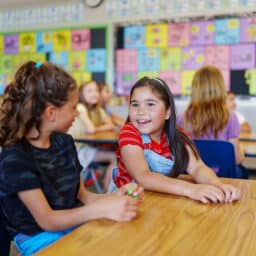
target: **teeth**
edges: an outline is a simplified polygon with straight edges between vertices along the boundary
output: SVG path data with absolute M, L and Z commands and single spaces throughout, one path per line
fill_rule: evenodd
M 148 120 L 138 120 L 136 121 L 140 124 L 144 124 L 150 121 Z

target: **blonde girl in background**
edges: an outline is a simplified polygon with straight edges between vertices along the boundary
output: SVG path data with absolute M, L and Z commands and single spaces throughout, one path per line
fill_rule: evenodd
M 177 124 L 182 127 L 187 131 L 188 131 L 192 138 L 211 139 L 222 140 L 231 142 L 234 145 L 236 162 L 239 166 L 244 159 L 244 155 L 239 142 L 240 126 L 237 117 L 234 112 L 229 112 L 227 105 L 227 95 L 223 77 L 221 71 L 217 68 L 213 66 L 205 66 L 196 71 L 192 81 L 191 97 L 190 101 L 184 113 L 178 116 Z M 244 170 L 237 174 L 242 177 L 247 174 L 243 174 Z
M 120 221 L 129 221 L 135 218 L 139 202 L 127 196 L 128 187 L 124 187 L 115 194 L 103 195 L 92 193 L 85 189 L 80 174 L 82 167 L 79 163 L 74 142 L 71 136 L 66 133 L 77 115 L 78 90 L 75 81 L 68 73 L 58 66 L 47 62 L 42 64 L 29 61 L 20 67 L 15 74 L 14 79 L 6 88 L 0 113 L 0 146 L 2 146 L 2 152 L 0 156 L 0 205 L 4 218 L 4 222 L 10 235 L 21 255 L 30 256 L 54 242 L 84 222 L 101 218 L 105 218 Z M 142 190 L 136 186 L 141 199 Z
M 238 189 L 228 184 L 223 183 L 210 168 L 205 165 L 201 159 L 192 141 L 181 131 L 176 126 L 176 117 L 174 101 L 171 93 L 167 84 L 159 78 L 152 78 L 144 77 L 137 81 L 131 90 L 130 96 L 129 113 L 128 121 L 120 132 L 117 152 L 118 162 L 118 168 L 113 170 L 111 183 L 109 187 L 110 192 L 130 182 L 135 182 L 148 190 L 184 196 L 204 203 L 231 202 L 240 198 L 240 193 Z M 196 184 L 191 183 L 175 178 L 185 169 L 192 177 Z

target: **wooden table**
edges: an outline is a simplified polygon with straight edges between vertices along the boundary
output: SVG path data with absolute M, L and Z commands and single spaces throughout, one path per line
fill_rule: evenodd
M 256 157 L 256 141 L 240 141 L 240 143 L 244 152 L 245 152 L 245 157 Z
M 84 255 L 97 256 L 101 255 L 122 256 L 168 256 L 172 255 L 183 256 L 189 255 L 202 256 L 220 256 L 255 255 L 256 249 L 255 236 L 256 238 L 256 181 L 250 180 L 228 179 L 222 179 L 228 181 L 241 189 L 242 197 L 240 201 L 228 205 L 222 204 L 217 204 L 205 205 L 186 198 L 157 193 L 149 192 L 145 192 L 145 200 L 140 208 L 138 217 L 130 223 L 118 223 L 108 220 L 97 220 L 83 225 L 73 232 L 37 254 L 39 256 L 76 256 Z
M 254 133 L 241 133 L 239 137 L 240 141 L 256 141 L 256 134 Z
M 75 138 L 74 139 L 76 142 L 98 144 L 117 144 L 118 142 L 118 132 L 116 131 L 106 131 L 102 132 L 98 132 L 89 134 L 85 134 Z

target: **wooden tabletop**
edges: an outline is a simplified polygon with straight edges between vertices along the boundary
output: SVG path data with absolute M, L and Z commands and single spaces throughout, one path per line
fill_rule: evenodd
M 256 141 L 240 141 L 240 143 L 245 154 L 245 157 L 254 157 L 255 159 L 256 155 Z
M 239 137 L 240 141 L 256 141 L 256 134 L 254 133 L 241 133 Z
M 222 179 L 228 181 L 241 189 L 242 197 L 240 201 L 230 204 L 215 204 L 205 205 L 186 198 L 157 193 L 149 192 L 145 192 L 145 200 L 140 208 L 138 217 L 130 223 L 119 223 L 108 220 L 102 220 L 92 221 L 83 225 L 71 233 L 47 248 L 36 255 L 41 256 L 69 256 L 84 255 L 97 256 L 102 255 L 121 256 L 166 256 L 175 255 L 216 256 L 255 255 L 256 249 L 255 236 L 256 238 L 256 181 L 250 180 L 228 179 Z
M 118 142 L 118 132 L 116 131 L 103 131 L 105 132 L 87 133 L 85 134 L 75 138 L 73 139 L 77 142 L 85 143 L 89 143 L 108 144 L 117 144 Z

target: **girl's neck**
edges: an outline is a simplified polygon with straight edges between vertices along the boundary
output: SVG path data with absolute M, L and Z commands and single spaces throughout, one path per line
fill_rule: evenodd
M 45 148 L 45 149 L 49 148 L 51 143 L 50 140 L 50 134 L 48 133 L 41 132 L 39 136 L 39 132 L 34 128 L 33 127 L 26 137 L 27 141 L 32 145 L 39 148 Z

